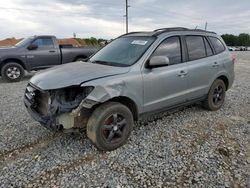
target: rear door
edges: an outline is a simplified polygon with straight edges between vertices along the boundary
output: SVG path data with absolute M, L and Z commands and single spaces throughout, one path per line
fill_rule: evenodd
M 33 50 L 28 50 L 27 48 L 26 59 L 27 63 L 30 68 L 31 66 L 31 69 L 40 69 L 49 67 L 60 64 L 60 53 L 59 49 L 55 46 L 53 39 L 50 37 L 42 37 L 34 40 L 31 44 L 34 44 L 38 46 L 38 48 Z
M 185 36 L 186 45 L 187 47 L 188 59 L 187 64 L 188 74 L 187 78 L 188 82 L 188 100 L 191 100 L 203 97 L 207 94 L 212 80 L 218 71 L 219 63 L 214 55 L 214 52 L 210 42 L 207 37 L 195 35 L 194 35 Z
M 187 71 L 186 63 L 183 62 L 181 41 L 179 36 L 174 36 L 166 39 L 158 46 L 151 56 L 151 57 L 156 56 L 165 56 L 169 58 L 170 64 L 166 66 L 151 68 L 144 68 L 142 73 L 143 77 L 144 87 L 144 112 L 147 112 L 162 109 L 166 107 L 170 107 L 175 105 L 186 101 L 187 81 L 186 77 Z

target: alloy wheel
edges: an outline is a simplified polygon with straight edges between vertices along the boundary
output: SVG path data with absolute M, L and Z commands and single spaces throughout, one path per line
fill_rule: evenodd
M 104 125 L 102 127 L 102 135 L 105 140 L 109 143 L 116 143 L 120 141 L 121 141 L 124 136 L 125 129 L 127 122 L 125 118 L 120 114 L 115 113 L 110 116 L 104 121 Z
M 220 85 L 218 85 L 218 86 L 214 88 L 213 97 L 213 101 L 214 105 L 219 105 L 223 102 L 224 94 L 224 90 L 222 86 Z
M 17 67 L 13 66 L 14 67 L 9 67 L 7 70 L 7 71 L 6 75 L 11 79 L 15 79 L 19 78 L 21 74 L 21 70 Z

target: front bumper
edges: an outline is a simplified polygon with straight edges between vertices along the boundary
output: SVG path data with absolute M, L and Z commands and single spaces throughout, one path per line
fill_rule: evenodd
M 51 130 L 56 131 L 62 128 L 65 129 L 85 128 L 89 117 L 90 117 L 92 111 L 91 109 L 79 108 L 80 102 L 70 103 L 63 103 L 55 99 L 57 97 L 52 97 L 48 92 L 41 90 L 33 85 L 29 84 L 26 89 L 24 97 L 24 103 L 26 108 L 28 112 L 34 120 L 38 121 L 41 125 Z
M 49 116 L 43 116 L 36 112 L 32 107 L 33 104 L 26 98 L 24 98 L 24 102 L 25 106 L 26 107 L 28 112 L 35 121 L 37 121 L 43 126 L 48 129 L 53 130 L 53 131 L 58 129 L 58 124 L 57 126 L 54 119 L 53 121 L 53 118 Z
M 43 93 L 42 91 L 30 84 L 29 83 L 25 91 L 24 100 L 24 104 L 27 109 L 28 112 L 34 120 L 38 121 L 41 125 L 48 129 L 52 130 L 56 130 L 58 129 L 58 125 L 56 125 L 54 117 L 49 115 L 50 114 L 42 115 L 45 114 L 38 110 L 37 110 L 36 106 L 38 105 L 36 99 L 37 99 L 37 95 L 39 95 L 39 93 Z M 46 100 L 45 102 L 47 102 Z M 44 108 L 46 108 L 45 106 Z

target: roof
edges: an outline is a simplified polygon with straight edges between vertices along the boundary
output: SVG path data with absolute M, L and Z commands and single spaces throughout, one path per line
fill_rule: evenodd
M 22 40 L 22 39 L 9 38 L 7 39 L 1 40 L 0 42 L 0 46 L 13 46 L 18 43 L 18 42 Z
M 163 33 L 169 32 L 180 31 L 185 31 L 200 32 L 216 34 L 217 33 L 209 31 L 198 29 L 190 29 L 182 27 L 173 27 L 171 28 L 163 28 L 157 29 L 153 31 L 149 32 L 131 32 L 123 35 L 120 37 L 125 36 L 158 36 Z
M 73 38 L 66 38 L 64 39 L 58 39 L 58 43 L 61 45 L 71 45 L 75 47 L 83 46 L 75 39 Z
M 64 39 L 58 39 L 58 43 L 61 45 L 71 45 L 75 47 L 83 46 L 75 39 L 73 38 L 66 38 Z M 1 40 L 0 42 L 0 46 L 13 46 L 18 43 L 18 42 L 22 40 L 23 39 L 9 38 L 7 39 Z M 47 36 L 51 37 L 52 36 L 46 35 L 42 35 L 38 37 L 49 37 Z

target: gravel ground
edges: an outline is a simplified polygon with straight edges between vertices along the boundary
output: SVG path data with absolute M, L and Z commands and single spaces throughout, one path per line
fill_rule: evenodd
M 186 108 L 169 115 L 165 114 L 150 122 L 139 122 L 126 145 L 112 152 L 99 152 L 90 142 L 84 134 L 69 135 L 60 133 L 53 134 L 31 119 L 25 109 L 22 99 L 25 87 L 31 76 L 27 76 L 21 83 L 5 83 L 0 79 L 0 187 L 119 187 L 250 187 L 250 83 L 250 52 L 237 52 L 238 61 L 235 65 L 236 79 L 232 89 L 227 92 L 226 102 L 222 109 L 216 112 L 210 112 L 203 109 L 198 105 Z

